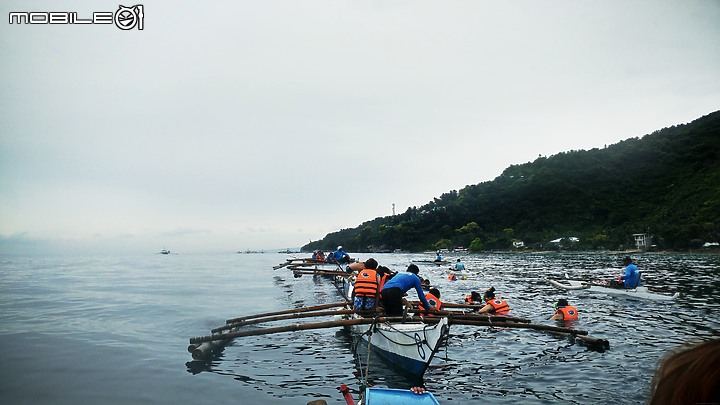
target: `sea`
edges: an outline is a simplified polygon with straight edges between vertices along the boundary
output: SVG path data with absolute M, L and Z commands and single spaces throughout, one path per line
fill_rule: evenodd
M 365 376 L 373 386 L 406 389 L 421 383 L 442 403 L 547 404 L 644 404 L 649 396 L 649 386 L 659 361 L 668 353 L 683 346 L 720 337 L 720 254 L 637 254 L 632 257 L 643 274 L 643 285 L 668 293 L 681 292 L 677 301 L 655 301 L 618 297 L 586 291 L 562 291 L 547 282 L 548 278 L 562 279 L 607 280 L 622 273 L 621 253 L 557 253 L 446 254 L 449 261 L 461 259 L 467 269 L 457 282 L 449 280 L 449 266 L 419 263 L 420 273 L 441 291 L 442 301 L 460 303 L 466 293 L 493 288 L 512 308 L 510 315 L 552 326 L 553 303 L 563 297 L 580 310 L 580 320 L 571 326 L 609 342 L 609 350 L 598 350 L 569 338 L 534 330 L 497 327 L 451 326 L 449 342 L 437 354 L 421 381 L 394 368 L 373 352 L 356 355 L 353 337 L 340 327 L 238 338 L 204 360 L 194 361 L 188 351 L 189 338 L 206 335 L 230 318 L 342 301 L 330 278 L 316 275 L 295 276 L 287 267 L 273 268 L 303 254 L 258 253 L 162 254 L 153 253 L 115 256 L 0 255 L 0 347 L 3 363 L 0 370 L 0 404 L 302 404 L 321 399 L 330 404 L 345 404 L 338 387 L 347 384 L 356 401 Z M 413 261 L 435 259 L 433 254 L 356 254 L 361 261 L 371 257 L 393 270 L 402 271 Z M 257 324 L 255 328 L 314 321 L 309 319 Z

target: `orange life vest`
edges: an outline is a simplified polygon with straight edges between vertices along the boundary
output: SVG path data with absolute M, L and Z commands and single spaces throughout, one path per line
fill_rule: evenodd
M 377 271 L 369 269 L 365 269 L 360 271 L 356 279 L 354 286 L 355 296 L 375 297 L 378 290 L 378 282 Z
M 437 310 L 441 310 L 442 308 L 442 303 L 440 299 L 436 297 L 431 293 L 427 293 L 425 296 L 428 302 L 433 308 Z M 422 304 L 423 303 L 419 303 L 418 308 L 422 311 L 426 310 L 425 309 Z
M 388 273 L 385 273 L 381 276 L 378 288 L 378 291 L 382 291 L 383 288 L 386 282 L 388 277 Z
M 558 307 L 555 313 L 561 312 L 563 315 L 563 320 L 578 320 L 578 312 L 576 308 L 568 305 L 569 306 L 564 306 Z
M 510 310 L 509 306 L 505 301 L 498 298 L 493 298 L 488 300 L 485 302 L 493 307 L 493 311 L 490 312 L 505 312 Z

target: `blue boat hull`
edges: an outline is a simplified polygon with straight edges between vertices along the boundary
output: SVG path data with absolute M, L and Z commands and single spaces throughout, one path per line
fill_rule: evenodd
M 439 403 L 430 391 L 423 394 L 416 394 L 408 390 L 373 388 L 367 388 L 365 394 L 365 405 L 436 405 Z

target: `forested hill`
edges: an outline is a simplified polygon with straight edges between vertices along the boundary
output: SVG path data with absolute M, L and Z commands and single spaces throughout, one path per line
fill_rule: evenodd
M 513 242 L 523 241 L 525 248 L 546 249 L 552 247 L 549 241 L 563 238 L 565 248 L 582 250 L 634 248 L 633 234 L 646 233 L 653 236 L 651 241 L 660 249 L 684 250 L 701 247 L 704 242 L 720 242 L 720 110 L 686 124 L 663 129 L 639 138 L 632 138 L 604 148 L 565 152 L 549 157 L 541 157 L 530 163 L 510 166 L 496 179 L 446 193 L 423 206 L 410 208 L 403 214 L 373 219 L 354 228 L 331 233 L 303 247 L 303 251 L 332 250 L 341 243 L 348 251 L 361 252 L 395 250 L 416 251 L 463 246 L 475 251 L 513 249 Z M 570 236 L 580 240 L 571 243 Z

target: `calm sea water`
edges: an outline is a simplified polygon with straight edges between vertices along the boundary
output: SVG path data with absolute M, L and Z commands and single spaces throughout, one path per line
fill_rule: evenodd
M 0 256 L 0 346 L 4 358 L 0 376 L 0 396 L 2 403 L 103 404 L 173 404 L 177 403 L 252 404 L 304 404 L 313 399 L 324 399 L 331 404 L 344 403 L 337 387 L 344 382 L 356 393 L 359 386 L 351 337 L 339 328 L 240 338 L 207 361 L 193 361 L 186 349 L 190 337 L 206 335 L 231 317 L 341 301 L 330 281 L 314 275 L 295 279 L 287 268 L 272 270 L 289 256 L 278 254 L 148 255 L 121 257 L 42 257 Z M 670 303 L 616 298 L 584 291 L 562 292 L 546 283 L 546 277 L 562 278 L 564 273 L 583 279 L 607 279 L 620 273 L 620 254 L 502 254 L 461 256 L 471 274 L 468 280 L 448 281 L 446 267 L 421 266 L 421 276 L 428 277 L 441 289 L 443 301 L 461 301 L 463 294 L 493 286 L 512 307 L 512 315 L 551 325 L 552 303 L 564 296 L 582 312 L 576 328 L 588 331 L 591 336 L 610 340 L 610 350 L 600 353 L 557 336 L 529 330 L 460 326 L 452 326 L 449 346 L 439 354 L 425 376 L 425 384 L 443 403 L 479 399 L 495 403 L 640 404 L 647 400 L 649 383 L 659 359 L 668 351 L 686 343 L 717 338 L 720 327 L 720 255 L 642 255 L 635 257 L 647 286 L 680 291 L 684 299 Z M 370 379 L 380 387 L 407 388 L 414 383 L 371 354 Z M 377 261 L 395 270 L 402 270 L 414 259 L 433 259 L 419 255 L 375 254 Z

